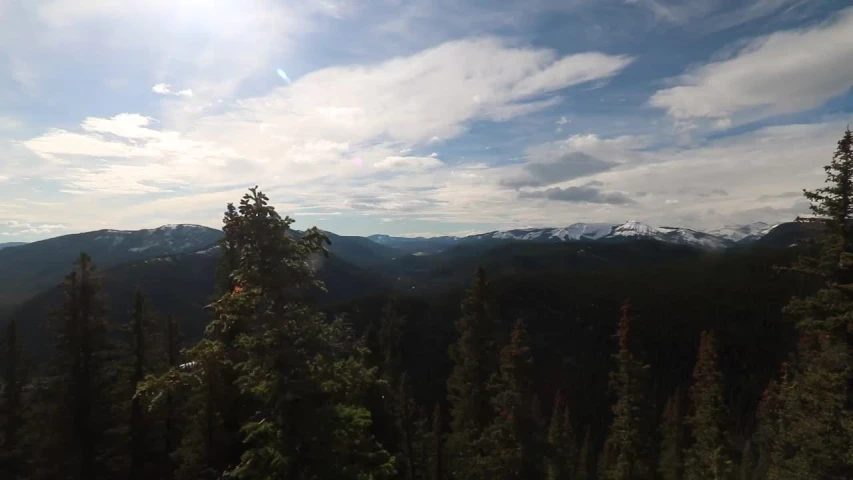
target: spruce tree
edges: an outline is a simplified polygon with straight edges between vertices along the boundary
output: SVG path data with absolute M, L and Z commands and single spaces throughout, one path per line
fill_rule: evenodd
M 620 349 L 614 356 L 616 371 L 611 374 L 611 389 L 616 398 L 613 408 L 613 420 L 605 443 L 601 471 L 603 480 L 621 480 L 651 478 L 654 473 L 651 442 L 655 432 L 650 421 L 653 415 L 649 397 L 649 367 L 644 362 L 632 334 L 632 329 L 635 318 L 630 305 L 627 301 L 623 306 L 617 334 Z
M 848 128 L 839 142 L 832 160 L 825 168 L 827 186 L 804 193 L 811 204 L 812 217 L 808 220 L 823 227 L 818 242 L 820 249 L 804 254 L 792 270 L 817 277 L 824 285 L 814 294 L 804 298 L 793 298 L 785 312 L 796 318 L 800 339 L 796 355 L 790 365 L 786 387 L 780 390 L 776 441 L 768 478 L 853 478 L 853 403 L 853 373 L 849 367 L 853 346 L 853 284 L 853 191 L 853 134 Z
M 399 387 L 396 393 L 398 403 L 396 407 L 396 422 L 402 450 L 398 460 L 406 478 L 412 480 L 427 479 L 427 460 L 424 454 L 428 440 L 425 416 L 421 408 L 413 399 L 410 385 L 407 374 L 403 373 L 400 377 Z
M 124 469 L 124 456 L 120 451 L 123 422 L 116 422 L 124 402 L 120 379 L 120 359 L 116 345 L 108 336 L 104 303 L 101 293 L 100 280 L 90 257 L 83 252 L 62 286 L 64 301 L 56 313 L 59 321 L 55 347 L 55 357 L 51 364 L 49 407 L 53 417 L 43 422 L 44 454 L 53 460 L 42 465 L 45 475 L 81 479 L 106 478 Z
M 576 467 L 577 455 L 574 434 L 571 424 L 569 409 L 561 392 L 557 393 L 554 402 L 554 408 L 551 417 L 547 440 L 546 465 L 546 479 L 551 480 L 569 480 L 574 478 L 574 471 Z
M 175 468 L 174 456 L 179 442 L 182 425 L 179 412 L 180 406 L 178 400 L 172 392 L 167 392 L 163 404 L 163 441 L 165 457 L 163 475 L 169 478 L 173 475 Z M 174 370 L 180 366 L 181 337 L 180 324 L 172 315 L 168 315 L 165 322 L 163 339 L 163 350 L 165 354 L 166 370 Z
M 584 439 L 579 450 L 577 466 L 575 470 L 575 480 L 591 480 L 594 478 L 591 471 L 591 467 L 593 464 L 592 454 L 593 450 L 590 428 L 587 427 L 584 435 Z
M 128 327 L 131 337 L 131 347 L 132 369 L 130 380 L 131 387 L 130 392 L 135 393 L 138 385 L 150 371 L 151 358 L 150 353 L 153 341 L 153 320 L 145 296 L 138 290 L 134 296 L 134 300 Z M 154 453 L 149 446 L 152 442 L 150 435 L 152 419 L 145 411 L 142 400 L 139 396 L 133 395 L 130 401 L 130 464 L 129 479 L 145 479 L 157 474 L 154 470 L 153 459 Z
M 0 475 L 4 478 L 18 478 L 24 476 L 26 459 L 21 432 L 25 419 L 24 406 L 22 401 L 23 389 L 26 383 L 23 350 L 18 333 L 17 322 L 13 319 L 7 323 L 4 335 L 0 344 L 3 348 L 3 356 L 2 360 L 3 374 L 1 389 L 2 393 L 0 400 L 0 417 L 3 437 L 0 443 Z
M 683 458 L 682 453 L 685 443 L 681 403 L 682 402 L 680 390 L 678 390 L 669 398 L 662 414 L 660 426 L 661 445 L 660 449 L 658 471 L 662 480 L 681 480 L 683 473 Z
M 491 296 L 491 289 L 484 269 L 479 268 L 473 284 L 462 304 L 462 314 L 455 324 L 459 337 L 450 350 L 450 357 L 455 365 L 447 382 L 448 398 L 451 409 L 451 433 L 448 438 L 448 450 L 452 477 L 458 480 L 476 479 L 476 468 L 483 453 L 475 447 L 485 427 L 490 424 L 493 417 L 488 386 L 491 378 L 498 371 L 497 324 Z
M 539 427 L 534 411 L 534 402 L 536 398 L 533 386 L 533 359 L 526 330 L 522 321 L 518 320 L 515 325 L 508 345 L 501 350 L 500 372 L 492 380 L 489 391 L 493 392 L 492 402 L 494 413 L 494 421 L 484 431 L 478 443 L 485 453 L 479 460 L 481 478 L 500 479 L 518 479 L 541 478 L 542 472 L 541 452 L 543 447 L 540 437 Z
M 198 414 L 191 424 L 189 434 L 179 450 L 184 459 L 179 472 L 183 477 L 227 475 L 248 479 L 287 478 L 384 478 L 394 473 L 393 459 L 372 439 L 370 411 L 363 407 L 367 390 L 376 382 L 376 371 L 365 366 L 367 351 L 342 320 L 331 321 L 311 307 L 308 296 L 323 285 L 315 279 L 308 257 L 324 253 L 325 236 L 313 227 L 296 238 L 289 232 L 293 219 L 280 217 L 263 193 L 254 188 L 244 196 L 237 211 L 231 207 L 226 211 L 223 244 L 234 252 L 234 270 L 222 278 L 234 286 L 210 306 L 214 317 L 202 341 L 185 353 L 188 368 L 175 370 L 144 385 L 141 392 L 154 395 L 183 384 L 195 385 L 193 398 Z M 239 449 L 226 450 L 224 458 L 217 457 L 221 442 L 217 434 L 229 441 L 232 422 L 239 428 Z M 236 387 L 236 395 L 223 409 L 218 392 Z M 233 461 L 228 452 L 241 451 Z
M 690 393 L 691 408 L 687 422 L 691 429 L 691 444 L 685 453 L 685 467 L 684 476 L 685 480 L 720 480 L 729 478 L 733 470 L 733 461 L 726 441 L 724 428 L 726 415 L 723 394 L 722 377 L 718 368 L 715 335 L 706 331 L 701 334 L 697 361 L 693 374 L 693 383 Z
M 431 480 L 442 480 L 446 479 L 445 470 L 444 431 L 444 419 L 442 409 L 440 403 L 436 403 L 433 414 L 433 422 L 431 436 L 432 443 L 431 454 L 431 466 L 430 470 L 431 474 Z
M 753 441 L 753 455 L 757 457 L 752 474 L 753 480 L 768 480 L 770 473 L 770 469 L 776 442 L 780 436 L 779 428 L 781 401 L 781 394 L 780 383 L 785 383 L 787 376 L 787 364 L 783 364 L 781 378 L 779 383 L 772 379 L 762 394 L 756 415 L 757 427 Z

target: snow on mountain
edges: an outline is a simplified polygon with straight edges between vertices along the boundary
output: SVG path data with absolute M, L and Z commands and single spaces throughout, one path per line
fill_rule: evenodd
M 706 233 L 728 239 L 737 242 L 754 240 L 763 236 L 778 225 L 770 225 L 764 222 L 756 222 L 745 225 L 727 225 L 722 228 L 707 231 Z
M 566 240 L 576 240 L 585 239 L 596 240 L 610 234 L 614 226 L 613 224 L 605 223 L 575 223 L 563 229 L 556 229 L 550 236 Z
M 93 241 L 105 244 L 109 244 L 112 249 L 121 244 L 126 244 L 127 251 L 131 253 L 137 253 L 145 252 L 150 250 L 158 255 L 167 255 L 188 252 L 210 246 L 221 236 L 221 232 L 204 226 L 179 224 L 171 224 L 156 228 L 131 231 L 113 230 L 105 230 L 98 232 Z
M 613 225 L 606 223 L 576 223 L 563 228 L 536 228 L 516 229 L 490 232 L 463 237 L 460 241 L 466 241 L 487 239 L 504 240 L 519 240 L 559 242 L 573 240 L 593 240 L 601 238 L 605 236 L 611 232 Z
M 371 235 L 370 239 L 382 244 L 397 247 L 402 243 L 417 241 L 419 245 L 442 242 L 442 247 L 446 248 L 455 244 L 489 240 L 506 240 L 548 242 L 562 242 L 584 240 L 606 240 L 651 239 L 667 243 L 693 246 L 710 250 L 718 250 L 730 247 L 736 243 L 753 241 L 763 236 L 777 226 L 762 222 L 758 222 L 747 225 L 728 225 L 724 228 L 708 231 L 702 231 L 681 227 L 653 226 L 637 220 L 633 220 L 617 225 L 607 223 L 575 223 L 563 228 L 531 228 L 494 231 L 462 237 L 441 237 L 412 239 L 382 235 Z
M 620 225 L 615 226 L 608 236 L 611 237 L 649 237 L 661 239 L 661 237 L 666 233 L 641 221 L 632 220 Z
M 664 232 L 666 237 L 664 241 L 672 243 L 690 245 L 712 250 L 718 250 L 726 248 L 732 245 L 733 241 L 725 238 L 698 231 L 685 228 L 669 227 L 659 227 L 658 230 Z
M 639 221 L 629 221 L 621 225 L 614 227 L 612 233 L 605 238 L 641 238 L 652 239 L 668 243 L 694 246 L 706 249 L 716 250 L 726 248 L 732 244 L 731 240 L 707 233 L 680 227 L 655 227 Z

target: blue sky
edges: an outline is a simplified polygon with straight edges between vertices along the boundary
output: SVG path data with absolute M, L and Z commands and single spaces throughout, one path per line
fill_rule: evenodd
M 732 223 L 787 221 L 807 208 L 798 192 L 822 183 L 822 171 L 853 112 L 853 10 L 845 0 L 529 0 L 525 1 L 375 0 L 274 1 L 270 0 L 88 0 L 0 0 L 0 241 L 25 241 L 98 228 L 146 228 L 168 223 L 196 223 L 218 227 L 224 206 L 257 183 L 283 212 L 297 219 L 297 228 L 315 225 L 342 234 L 455 234 L 532 226 L 560 226 L 581 221 L 622 222 L 633 218 L 655 224 L 711 229 Z

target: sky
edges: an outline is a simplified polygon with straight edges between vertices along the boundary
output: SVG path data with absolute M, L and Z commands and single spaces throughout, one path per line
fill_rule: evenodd
M 237 202 L 249 187 L 259 185 L 281 214 L 296 218 L 295 228 L 316 226 L 340 234 L 457 235 L 501 229 L 634 220 L 708 230 L 729 224 L 787 221 L 808 210 L 800 191 L 823 183 L 823 171 L 853 114 L 853 8 L 848 0 L 299 0 L 0 0 L 0 242 L 34 240 L 86 230 L 150 228 L 175 222 L 219 226 L 226 203 Z

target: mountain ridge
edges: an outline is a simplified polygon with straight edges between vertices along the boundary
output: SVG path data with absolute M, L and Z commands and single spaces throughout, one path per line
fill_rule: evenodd
M 425 253 L 433 253 L 438 248 L 478 241 L 510 240 L 544 242 L 560 242 L 584 240 L 599 241 L 622 241 L 642 238 L 683 245 L 689 245 L 708 250 L 720 250 L 739 244 L 744 244 L 760 239 L 781 224 L 772 225 L 762 222 L 745 225 L 728 225 L 720 229 L 707 231 L 683 227 L 665 226 L 655 227 L 642 221 L 630 220 L 621 224 L 599 223 L 574 223 L 566 227 L 548 227 L 499 230 L 465 236 L 409 237 L 396 237 L 384 234 L 371 235 L 367 237 L 377 243 L 401 249 L 412 253 L 419 248 Z

